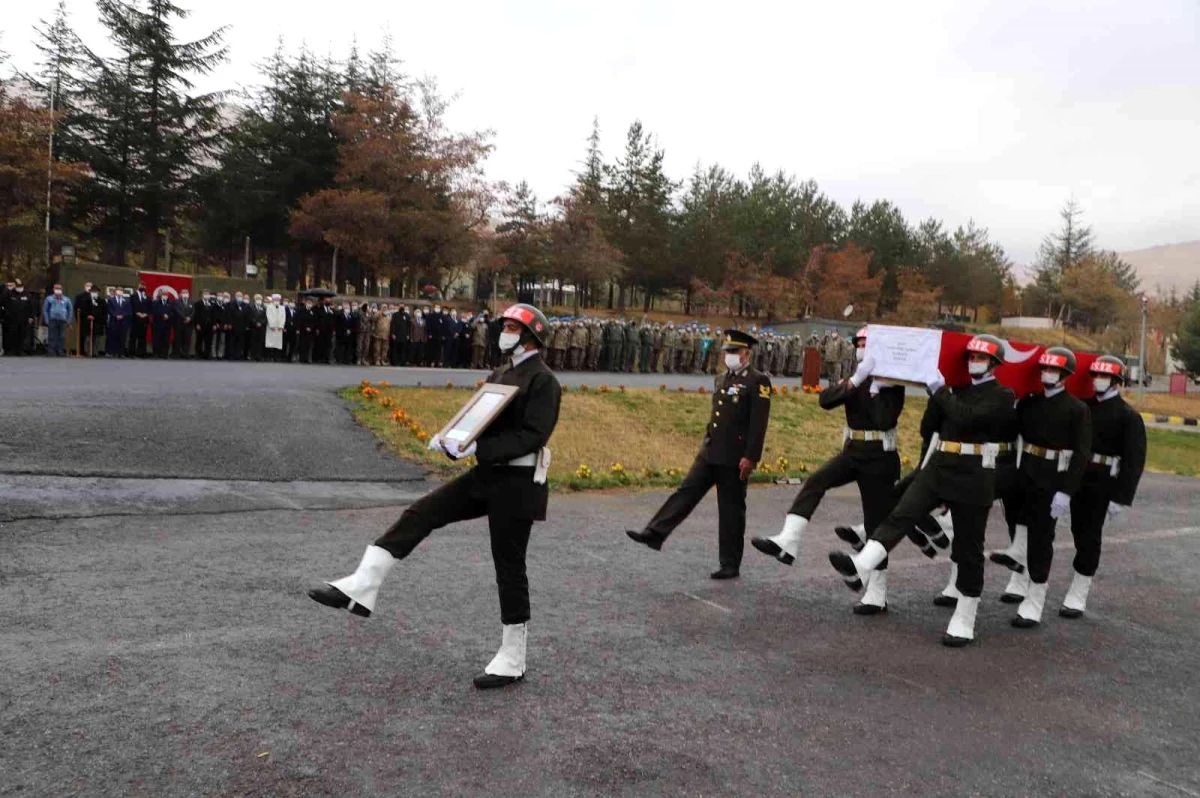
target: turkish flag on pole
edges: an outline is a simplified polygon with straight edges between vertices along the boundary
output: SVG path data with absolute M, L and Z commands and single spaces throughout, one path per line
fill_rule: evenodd
M 996 377 L 999 382 L 1010 388 L 1020 397 L 1042 391 L 1038 359 L 1047 347 L 1005 339 L 1005 364 L 996 369 Z M 955 386 L 965 385 L 970 381 L 966 366 L 966 347 L 974 335 L 947 331 L 942 334 L 939 356 L 939 367 L 948 385 Z M 1076 371 L 1066 382 L 1067 391 L 1080 398 L 1091 397 L 1094 392 L 1088 370 L 1096 357 L 1095 353 L 1076 352 Z

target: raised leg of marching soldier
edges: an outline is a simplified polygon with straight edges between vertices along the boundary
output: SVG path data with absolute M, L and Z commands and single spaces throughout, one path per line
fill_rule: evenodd
M 545 458 L 540 454 L 558 422 L 561 387 L 543 359 L 546 318 L 533 306 L 517 304 L 504 311 L 504 331 L 499 340 L 505 354 L 512 356 L 513 367 L 491 374 L 491 380 L 518 388 L 518 399 L 485 430 L 476 443 L 461 451 L 455 442 L 436 439 L 430 446 L 456 460 L 475 454 L 480 464 L 412 504 L 390 528 L 365 551 L 357 569 L 350 575 L 309 591 L 309 596 L 318 603 L 365 617 L 372 615 L 384 579 L 398 561 L 405 558 L 433 531 L 457 521 L 487 517 L 502 623 L 501 648 L 474 683 L 480 689 L 502 687 L 522 680 L 526 671 L 526 640 L 530 609 L 526 554 L 533 522 L 545 519 L 549 493 L 538 464 Z

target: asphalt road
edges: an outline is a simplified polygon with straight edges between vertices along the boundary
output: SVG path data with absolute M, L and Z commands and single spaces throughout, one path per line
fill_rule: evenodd
M 660 554 L 628 542 L 621 531 L 647 519 L 663 493 L 556 496 L 529 549 L 534 608 L 527 680 L 516 688 L 480 694 L 469 685 L 499 643 L 495 591 L 484 523 L 474 522 L 437 532 L 394 571 L 370 620 L 328 610 L 303 596 L 307 586 L 352 570 L 363 548 L 426 486 L 408 466 L 381 455 L 333 395 L 334 388 L 386 370 L 278 367 L 264 381 L 254 366 L 24 361 L 14 370 L 0 363 L 0 671 L 0 796 L 338 795 L 1041 795 L 1200 796 L 1199 573 L 1200 498 L 1191 479 L 1149 475 L 1132 513 L 1107 532 L 1103 564 L 1085 619 L 1069 623 L 1056 615 L 1069 575 L 1069 534 L 1060 539 L 1044 627 L 1031 633 L 1008 626 L 1013 609 L 995 601 L 1007 575 L 991 565 L 974 647 L 949 651 L 937 643 L 949 615 L 929 603 L 947 572 L 907 547 L 892 557 L 890 613 L 870 619 L 850 614 L 854 599 L 825 561 L 833 523 L 858 518 L 857 498 L 845 489 L 827 497 L 793 569 L 748 550 L 741 580 L 715 584 L 706 575 L 716 565 L 715 500 L 711 495 Z M 750 531 L 776 531 L 796 488 L 752 490 Z M 159 479 L 152 448 L 171 437 L 194 447 L 185 472 Z M 133 423 L 149 448 L 94 441 L 98 454 L 79 453 L 92 439 L 71 437 L 83 422 L 115 435 Z M 30 450 L 27 425 L 68 432 L 69 445 Z M 294 457 L 278 465 L 254 443 L 270 438 Z M 188 412 L 162 413 L 159 400 Z

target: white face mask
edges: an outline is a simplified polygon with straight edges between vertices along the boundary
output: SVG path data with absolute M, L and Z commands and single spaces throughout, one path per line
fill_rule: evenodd
M 968 362 L 968 372 L 973 377 L 983 376 L 988 370 L 988 362 Z
M 1044 386 L 1049 387 L 1053 387 L 1058 385 L 1061 378 L 1059 374 L 1055 372 L 1047 371 L 1043 370 L 1041 373 L 1041 381 Z
M 858 347 L 855 351 L 855 357 L 856 361 L 860 362 L 864 359 L 865 353 L 865 347 Z
M 741 354 L 737 353 L 725 353 L 724 357 L 724 361 L 728 370 L 733 371 L 739 370 L 742 366 Z
M 520 334 L 516 333 L 503 332 L 499 337 L 499 347 L 501 351 L 507 354 L 515 354 L 514 350 L 520 340 Z
M 1105 394 L 1112 386 L 1112 379 L 1108 377 L 1095 377 L 1093 380 L 1094 391 L 1098 394 Z

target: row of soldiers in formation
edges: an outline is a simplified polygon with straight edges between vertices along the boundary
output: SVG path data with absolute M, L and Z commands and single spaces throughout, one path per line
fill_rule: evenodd
M 857 482 L 862 501 L 863 523 L 833 530 L 856 552 L 832 551 L 828 560 L 851 589 L 864 594 L 854 614 L 873 615 L 887 612 L 887 564 L 889 552 L 906 537 L 931 558 L 950 550 L 950 582 L 933 603 L 955 608 L 942 642 L 954 648 L 974 640 L 975 619 L 984 581 L 984 534 L 993 501 L 1002 503 L 1010 544 L 989 557 L 1012 572 L 1000 601 L 1019 605 L 1012 626 L 1029 629 L 1042 624 L 1057 521 L 1069 511 L 1075 550 L 1072 578 L 1059 613 L 1064 618 L 1082 617 L 1099 563 L 1103 525 L 1130 509 L 1146 462 L 1146 434 L 1142 418 L 1120 395 L 1127 378 L 1125 363 L 1113 356 L 1100 356 L 1089 367 L 1094 395 L 1084 402 L 1066 391 L 1065 380 L 1076 371 L 1076 355 L 1062 347 L 1050 347 L 1038 358 L 1042 390 L 1020 398 L 995 379 L 995 369 L 1005 362 L 1006 344 L 990 335 L 975 336 L 965 353 L 970 382 L 950 389 L 936 366 L 926 380 L 930 398 L 921 423 L 922 448 L 918 468 L 902 479 L 895 430 L 905 402 L 905 388 L 873 377 L 864 328 L 856 336 L 858 366 L 850 377 L 832 382 L 819 396 L 825 410 L 845 409 L 844 449 L 805 481 L 776 536 L 752 538 L 753 547 L 789 566 L 799 557 L 801 539 L 827 490 Z M 713 412 L 701 452 L 683 483 L 644 529 L 628 531 L 631 538 L 657 551 L 713 484 L 718 487 L 720 568 L 712 578 L 736 578 L 740 570 L 745 528 L 745 477 L 760 457 L 770 398 L 769 377 L 753 371 L 719 377 L 713 397 Z
M 547 357 L 550 367 L 557 371 L 597 371 L 639 373 L 691 373 L 717 374 L 722 368 L 719 353 L 724 336 L 721 328 L 693 323 L 676 326 L 673 322 L 659 323 L 643 319 L 640 323 L 631 320 L 590 318 L 559 319 L 551 318 L 549 324 Z M 800 335 L 761 331 L 752 324 L 748 331 L 759 341 L 752 354 L 752 365 L 756 370 L 776 376 L 797 377 L 801 376 L 805 348 L 818 351 L 822 361 L 822 375 L 832 379 L 839 379 L 853 371 L 854 344 L 828 328 L 823 337 L 813 332 L 807 341 Z

